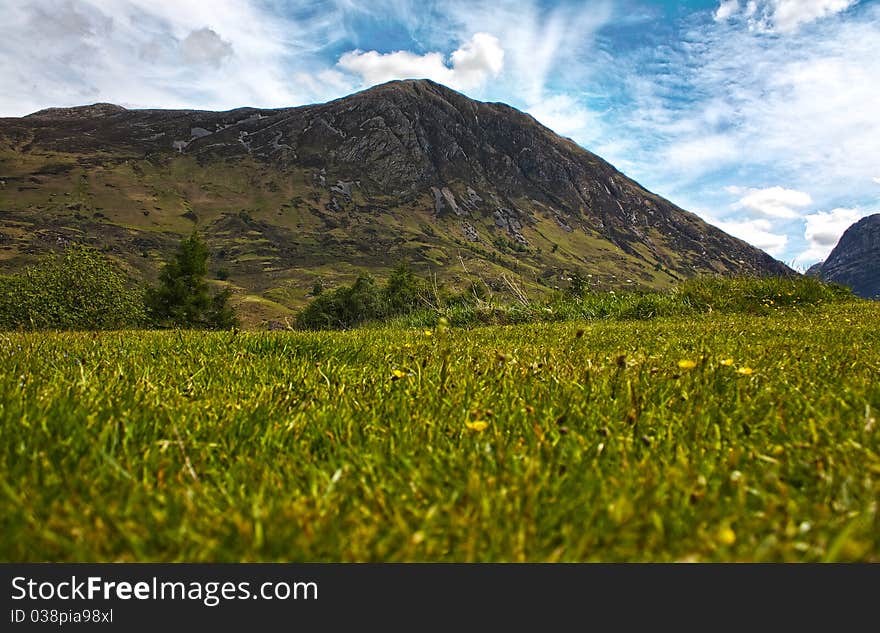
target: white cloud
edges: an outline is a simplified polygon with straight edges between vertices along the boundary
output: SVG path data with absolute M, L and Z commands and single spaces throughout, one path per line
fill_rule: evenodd
M 790 243 L 789 237 L 785 230 L 789 225 L 788 221 L 801 217 L 799 210 L 811 205 L 813 201 L 810 195 L 804 192 L 777 186 L 765 188 L 748 188 L 732 185 L 722 188 L 726 193 L 740 197 L 730 207 L 738 212 L 738 216 L 745 212 L 763 217 L 730 217 L 719 220 L 707 215 L 708 221 L 725 231 L 777 257 L 785 252 Z
M 451 63 L 454 71 L 469 81 L 481 83 L 489 76 L 495 77 L 502 71 L 504 59 L 504 51 L 496 37 L 486 33 L 475 33 L 470 41 L 451 54 Z
M 826 259 L 846 229 L 863 217 L 871 215 L 871 211 L 860 208 L 836 208 L 826 212 L 819 212 L 805 216 L 805 227 L 804 236 L 809 247 L 795 259 L 798 264 L 807 265 Z
M 211 28 L 204 27 L 190 32 L 182 41 L 180 45 L 184 60 L 189 63 L 202 64 L 209 64 L 217 67 L 227 58 L 232 56 L 233 48 L 231 44 L 223 39 Z
M 854 4 L 858 0 L 769 0 L 764 12 L 764 23 L 769 23 L 774 29 L 784 33 L 797 30 L 801 25 L 844 11 Z
M 721 0 L 721 1 L 714 15 L 714 19 L 717 21 L 721 21 L 729 19 L 732 16 L 740 11 L 740 6 L 738 0 Z
M 877 184 L 880 185 L 880 177 L 874 177 L 876 178 L 872 178 L 872 181 Z
M 375 51 L 350 51 L 341 56 L 338 63 L 340 69 L 359 75 L 365 85 L 374 85 L 395 79 L 426 78 L 460 90 L 476 88 L 501 72 L 504 64 L 504 52 L 497 37 L 487 33 L 475 33 L 472 38 L 451 54 L 449 64 L 440 52 L 429 52 L 421 56 L 404 50 L 382 54 Z
M 788 238 L 785 234 L 774 233 L 772 221 L 762 219 L 749 219 L 751 220 L 727 221 L 714 221 L 713 223 L 724 231 L 745 241 L 765 251 L 774 256 L 781 254 L 787 246 Z
M 771 188 L 757 189 L 749 189 L 747 194 L 734 204 L 733 208 L 745 208 L 765 216 L 787 219 L 796 218 L 800 214 L 794 209 L 809 206 L 813 201 L 809 194 L 799 191 L 776 186 Z M 741 189 L 733 187 L 728 189 L 728 191 L 740 193 Z
M 803 25 L 841 12 L 855 5 L 859 0 L 750 0 L 743 11 L 738 0 L 721 0 L 714 16 L 716 21 L 724 21 L 742 15 L 746 18 L 751 29 L 761 31 L 791 33 L 797 30 Z

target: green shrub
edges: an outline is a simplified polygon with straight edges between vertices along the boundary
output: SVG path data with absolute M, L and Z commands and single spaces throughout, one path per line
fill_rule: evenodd
M 75 245 L 68 247 L 61 255 L 49 254 L 36 264 L 15 275 L 0 278 L 0 329 L 28 329 L 87 330 L 118 329 L 142 326 L 144 322 L 143 294 L 140 290 L 132 287 L 126 276 L 115 264 L 95 250 L 87 247 Z
M 297 326 L 303 329 L 344 329 L 356 326 L 366 321 L 379 318 L 382 314 L 380 293 L 372 277 L 363 275 L 358 277 L 353 286 L 342 286 L 331 291 L 324 291 L 307 305 L 298 315 L 296 321 Z
M 408 313 L 421 305 L 426 294 L 426 283 L 415 275 L 405 264 L 401 264 L 393 270 L 381 292 L 381 312 L 383 317 L 390 317 Z
M 296 320 L 297 326 L 303 329 L 346 329 L 371 321 L 406 315 L 426 305 L 427 283 L 418 277 L 405 265 L 400 265 L 392 271 L 384 286 L 378 287 L 372 277 L 367 275 L 359 276 L 352 286 L 342 286 L 331 291 L 322 291 L 301 311 Z

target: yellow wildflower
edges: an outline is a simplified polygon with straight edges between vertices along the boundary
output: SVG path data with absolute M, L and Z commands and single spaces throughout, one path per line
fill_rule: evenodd
M 683 370 L 689 370 L 693 369 L 698 365 L 695 361 L 687 359 L 683 359 L 678 362 L 678 367 Z
M 407 373 L 398 369 L 393 369 L 392 374 L 391 380 L 393 381 L 398 380 L 404 378 L 408 375 Z
M 434 333 L 430 330 L 427 329 L 423 331 L 423 334 L 428 337 L 432 336 L 433 334 Z
M 738 374 L 746 376 L 753 374 L 754 370 L 752 368 L 748 367 L 742 367 L 737 370 Z
M 488 422 L 480 420 L 475 421 L 469 421 L 465 423 L 467 428 L 474 431 L 481 432 L 488 427 Z
M 719 529 L 717 536 L 718 540 L 722 545 L 726 546 L 730 546 L 734 544 L 736 540 L 736 535 L 734 531 L 729 527 L 726 526 Z
M 721 360 L 720 363 L 723 366 L 731 366 L 734 364 L 734 360 L 730 358 L 726 358 Z

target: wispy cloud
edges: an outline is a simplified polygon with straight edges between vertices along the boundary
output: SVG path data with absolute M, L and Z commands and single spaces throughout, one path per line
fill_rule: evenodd
M 629 106 L 616 105 L 612 129 L 639 140 L 629 158 L 641 165 L 649 179 L 675 189 L 724 171 L 750 169 L 800 190 L 819 189 L 838 195 L 852 189 L 854 181 L 869 181 L 880 158 L 880 119 L 875 115 L 880 98 L 880 84 L 871 78 L 880 76 L 880 60 L 874 43 L 880 40 L 880 9 L 867 7 L 860 20 L 815 24 L 799 33 L 782 38 L 751 32 L 739 25 L 701 22 L 691 28 L 680 45 L 636 52 L 625 68 Z M 669 160 L 656 161 L 659 152 Z
M 721 0 L 714 16 L 717 21 L 736 19 L 744 20 L 752 30 L 771 32 L 790 33 L 795 31 L 800 27 L 816 20 L 837 14 L 853 6 L 859 0 L 743 0 L 742 4 L 737 0 Z
M 560 91 L 555 84 L 561 83 L 566 94 L 578 93 L 571 90 L 571 82 L 578 78 L 582 79 L 591 71 L 591 65 L 583 60 L 596 60 L 595 38 L 598 31 L 612 20 L 613 5 L 606 0 L 584 3 L 565 0 L 552 5 L 534 0 L 499 0 L 492 2 L 475 2 L 471 0 L 450 0 L 441 3 L 445 31 L 466 34 L 483 31 L 497 36 L 506 53 L 505 70 L 500 80 L 505 92 L 526 104 L 535 104 Z
M 232 0 L 193 2 L 170 0 L 117 0 L 111 3 L 96 0 L 36 0 L 5 5 L 0 30 L 0 115 L 19 115 L 51 105 L 74 105 L 96 101 L 109 101 L 136 107 L 194 107 L 229 108 L 245 105 L 272 107 L 301 103 L 311 97 L 290 79 L 292 66 L 308 67 L 316 61 L 316 52 L 339 37 L 338 29 L 324 14 L 297 21 L 270 10 L 266 5 Z

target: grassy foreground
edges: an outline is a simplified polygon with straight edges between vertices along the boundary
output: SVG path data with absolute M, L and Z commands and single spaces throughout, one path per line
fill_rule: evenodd
M 721 315 L 622 322 L 554 323 L 462 329 L 383 328 L 343 333 L 200 333 L 0 334 L 0 560 L 340 560 L 569 561 L 592 560 L 880 560 L 880 333 L 880 304 L 853 302 L 751 316 Z

